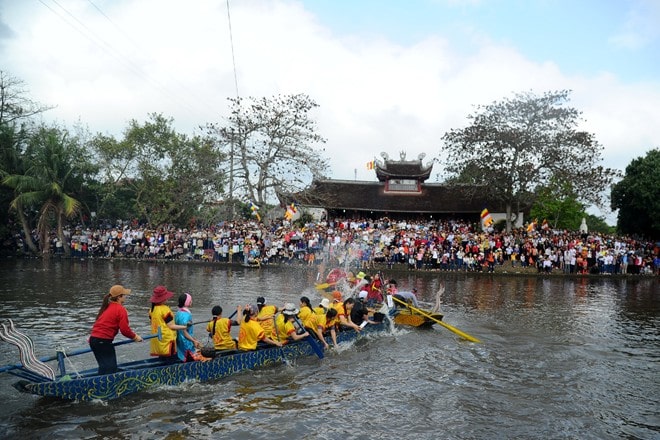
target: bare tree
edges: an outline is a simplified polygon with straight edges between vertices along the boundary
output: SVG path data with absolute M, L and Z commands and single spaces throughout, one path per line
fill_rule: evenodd
M 0 124 L 9 124 L 21 120 L 26 120 L 33 116 L 44 112 L 53 108 L 52 106 L 44 106 L 32 100 L 28 97 L 28 92 L 22 80 L 13 77 L 4 71 L 0 70 Z
M 321 156 L 322 151 L 314 148 L 315 144 L 325 143 L 325 139 L 316 133 L 316 125 L 309 113 L 319 106 L 306 95 L 300 94 L 266 98 L 229 98 L 231 105 L 231 113 L 225 126 L 208 124 L 210 131 L 216 134 L 229 160 L 226 164 L 226 175 L 230 176 L 229 198 L 244 197 L 263 207 L 276 191 L 293 192 L 300 190 L 311 182 L 312 178 L 324 176 L 328 169 L 328 161 Z

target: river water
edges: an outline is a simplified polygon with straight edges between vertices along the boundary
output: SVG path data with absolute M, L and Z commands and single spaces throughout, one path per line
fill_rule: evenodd
M 19 393 L 11 385 L 17 378 L 0 373 L 0 438 L 103 438 L 148 439 L 152 438 L 337 439 L 405 438 L 426 439 L 659 439 L 660 435 L 660 293 L 658 278 L 579 278 L 402 272 L 385 273 L 385 278 L 396 278 L 400 289 L 418 288 L 424 301 L 433 301 L 440 286 L 446 287 L 442 300 L 445 322 L 483 341 L 479 345 L 465 341 L 441 326 L 429 330 L 395 329 L 392 333 L 361 339 L 323 358 L 300 359 L 291 364 L 244 373 L 212 383 L 191 383 L 139 393 L 109 402 L 66 402 Z M 177 293 L 192 292 L 194 321 L 209 318 L 212 305 L 219 304 L 229 312 L 239 303 L 254 302 L 257 296 L 265 296 L 270 303 L 296 302 L 302 293 L 320 300 L 312 287 L 317 277 L 317 268 L 300 266 L 255 269 L 195 264 L 95 260 L 77 261 L 6 260 L 0 263 L 0 323 L 12 318 L 20 330 L 34 337 L 38 357 L 52 355 L 54 347 L 83 348 L 104 292 L 118 282 L 134 290 L 125 303 L 133 328 L 142 335 L 148 335 L 148 302 L 152 288 L 161 283 Z M 148 352 L 148 343 L 118 346 L 119 361 L 144 357 Z M 18 362 L 16 348 L 0 341 L 1 365 Z M 71 357 L 68 368 L 82 369 L 96 366 L 91 354 Z

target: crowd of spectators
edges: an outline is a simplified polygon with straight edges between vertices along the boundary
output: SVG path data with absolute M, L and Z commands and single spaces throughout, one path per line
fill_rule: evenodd
M 501 265 L 548 273 L 559 271 L 572 274 L 658 274 L 660 266 L 658 243 L 637 240 L 627 237 L 539 228 L 529 231 L 524 227 L 511 232 L 481 231 L 479 224 L 458 220 L 432 221 L 394 221 L 387 218 L 375 219 L 337 219 L 298 226 L 285 221 L 267 224 L 249 220 L 225 222 L 206 228 L 178 228 L 167 226 L 152 228 L 131 224 L 95 229 L 81 227 L 65 231 L 65 244 L 53 235 L 50 244 L 52 254 L 65 255 L 64 246 L 69 247 L 71 257 L 82 258 L 178 259 L 247 264 L 319 264 L 324 261 L 339 263 L 350 261 L 359 269 L 369 269 L 378 264 L 415 270 L 458 271 L 493 271 Z M 24 246 L 19 236 L 19 246 Z

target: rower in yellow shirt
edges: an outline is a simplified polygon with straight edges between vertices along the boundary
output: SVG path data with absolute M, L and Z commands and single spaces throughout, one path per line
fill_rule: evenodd
M 223 350 L 236 349 L 236 343 L 231 336 L 231 324 L 238 325 L 238 322 L 222 317 L 222 306 L 213 306 L 212 311 L 213 319 L 208 322 L 206 329 L 209 334 L 212 338 L 214 343 L 214 348 L 217 350 Z
M 272 339 L 277 339 L 277 334 L 275 333 L 274 322 L 274 318 L 278 311 L 277 307 L 273 305 L 266 304 L 266 301 L 264 297 L 258 297 L 257 300 L 258 314 L 256 317 L 256 321 L 260 324 L 264 331 L 267 336 Z
M 302 296 L 300 299 L 301 308 L 300 306 L 299 318 L 306 329 L 316 335 L 316 338 L 323 344 L 325 349 L 328 349 L 329 347 L 322 333 L 323 325 L 319 329 L 318 319 L 320 316 L 315 313 L 310 301 L 308 297 Z
M 299 331 L 299 329 L 294 323 L 296 319 L 299 312 L 295 305 L 291 303 L 286 303 L 282 311 L 282 314 L 284 318 L 284 332 L 288 340 L 298 341 L 310 335 L 304 328 Z
M 262 341 L 275 346 L 281 347 L 282 343 L 267 336 L 260 324 L 255 320 L 258 313 L 257 307 L 255 306 L 246 305 L 243 309 L 240 305 L 237 310 L 239 316 L 244 316 L 239 325 L 238 346 L 238 350 L 256 350 L 258 341 Z

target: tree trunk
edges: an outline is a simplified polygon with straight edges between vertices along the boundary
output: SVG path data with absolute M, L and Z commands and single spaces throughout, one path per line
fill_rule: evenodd
M 506 231 L 507 233 L 511 232 L 512 226 L 511 228 L 512 223 L 511 220 L 512 210 L 511 203 L 507 201 L 506 206 Z
M 41 236 L 40 241 L 41 252 L 42 258 L 47 259 L 50 257 L 50 242 L 49 237 L 48 230 L 44 228 L 41 232 L 40 235 Z
M 64 253 L 66 257 L 71 257 L 71 250 L 70 243 L 66 242 L 63 232 L 63 228 L 62 213 L 57 212 L 57 237 L 61 242 L 63 247 Z
M 25 241 L 30 251 L 37 255 L 39 252 L 32 238 L 31 233 L 31 229 L 30 229 L 26 218 L 22 210 L 22 207 L 18 207 L 17 212 L 20 221 L 22 226 L 25 237 Z

